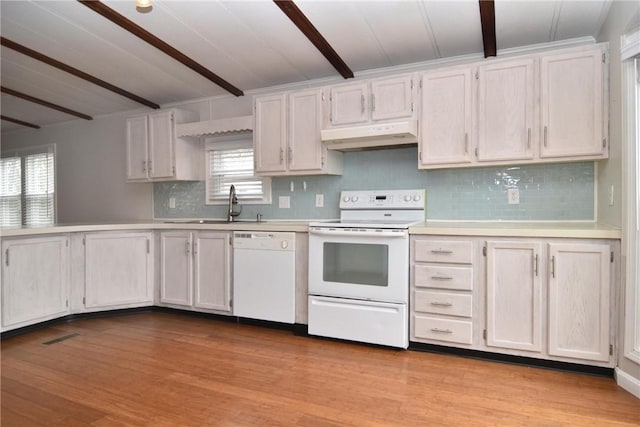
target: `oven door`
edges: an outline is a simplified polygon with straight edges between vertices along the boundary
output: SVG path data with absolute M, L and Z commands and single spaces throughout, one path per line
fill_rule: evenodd
M 387 302 L 408 303 L 409 264 L 409 239 L 407 230 L 387 229 L 350 229 L 311 227 L 309 231 L 309 294 Z

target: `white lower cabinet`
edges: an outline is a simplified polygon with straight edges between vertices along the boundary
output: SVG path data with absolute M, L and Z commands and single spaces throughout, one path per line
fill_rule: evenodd
M 69 238 L 65 235 L 8 239 L 2 239 L 2 300 L 1 309 L 2 331 L 10 330 L 63 316 L 69 313 Z
M 153 266 L 153 232 L 100 232 L 86 234 L 84 238 L 85 264 L 85 283 L 84 308 L 90 311 L 141 306 L 153 304 L 153 285 L 154 281 Z
M 160 233 L 161 259 L 160 304 L 170 306 L 178 306 L 199 311 L 210 311 L 231 312 L 230 269 L 230 234 L 223 232 L 206 232 L 169 231 Z
M 486 293 L 487 297 L 486 345 L 489 351 L 493 351 L 579 363 L 610 364 L 614 362 L 613 352 L 614 336 L 611 326 L 611 305 L 615 270 L 612 266 L 617 243 L 606 241 L 599 242 L 565 241 L 558 239 L 488 241 L 486 245 L 487 267 Z

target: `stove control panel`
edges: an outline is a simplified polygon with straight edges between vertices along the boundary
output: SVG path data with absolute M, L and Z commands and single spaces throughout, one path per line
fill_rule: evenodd
M 385 209 L 389 210 L 396 209 L 408 209 L 425 210 L 425 189 L 419 189 L 417 190 L 387 190 L 365 191 L 342 191 L 340 197 L 340 209 Z

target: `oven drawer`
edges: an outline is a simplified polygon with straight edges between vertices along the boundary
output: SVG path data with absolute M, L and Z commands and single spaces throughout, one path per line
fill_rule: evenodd
M 459 267 L 432 265 L 424 265 L 416 264 L 414 267 L 414 281 L 416 287 L 422 287 L 446 289 L 461 290 L 472 290 L 473 286 L 473 271 L 472 267 Z
M 472 344 L 473 338 L 473 333 L 472 322 L 469 320 L 453 320 L 434 317 L 414 315 L 414 334 L 416 338 L 453 342 L 465 344 Z
M 472 317 L 472 295 L 468 294 L 458 294 L 445 292 L 417 290 L 415 292 L 414 307 L 415 311 L 437 314 L 441 314 L 464 317 Z
M 420 262 L 433 262 L 463 264 L 472 264 L 472 259 L 473 243 L 470 241 L 455 241 L 433 240 L 425 239 L 423 240 L 415 240 L 414 253 L 414 260 Z

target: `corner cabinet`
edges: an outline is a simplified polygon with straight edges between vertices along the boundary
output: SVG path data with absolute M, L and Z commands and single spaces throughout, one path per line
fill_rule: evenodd
M 133 182 L 174 181 L 181 180 L 204 180 L 203 146 L 197 139 L 176 136 L 176 124 L 197 121 L 199 118 L 197 113 L 176 109 L 170 109 L 128 118 L 126 122 L 127 163 L 127 180 Z
M 322 89 L 304 90 L 257 97 L 254 100 L 254 148 L 255 168 L 256 174 L 268 176 L 297 175 L 342 174 L 342 153 L 328 150 L 321 140 L 320 134 L 322 123 L 324 98 Z
M 7 239 L 2 240 L 2 300 L 1 309 L 2 331 L 10 330 L 63 316 L 70 313 L 69 304 L 69 284 L 70 270 L 69 239 L 66 235 L 57 236 Z
M 95 311 L 153 305 L 154 264 L 153 259 L 153 246 L 154 236 L 153 232 L 98 232 L 86 234 L 83 239 L 85 258 L 85 273 L 83 305 L 86 311 Z
M 417 96 L 417 84 L 414 84 L 415 76 L 410 74 L 353 83 L 337 85 L 329 88 L 329 102 L 330 106 L 327 127 L 338 127 L 404 119 L 415 119 L 418 111 L 415 107 Z
M 230 233 L 209 232 L 168 231 L 160 233 L 160 252 L 161 272 L 159 304 L 198 311 L 213 311 L 231 314 L 231 288 Z
M 489 61 L 425 72 L 421 77 L 422 97 L 419 141 L 419 168 L 426 169 L 604 159 L 608 157 L 607 130 L 607 109 L 606 48 L 598 45 Z

